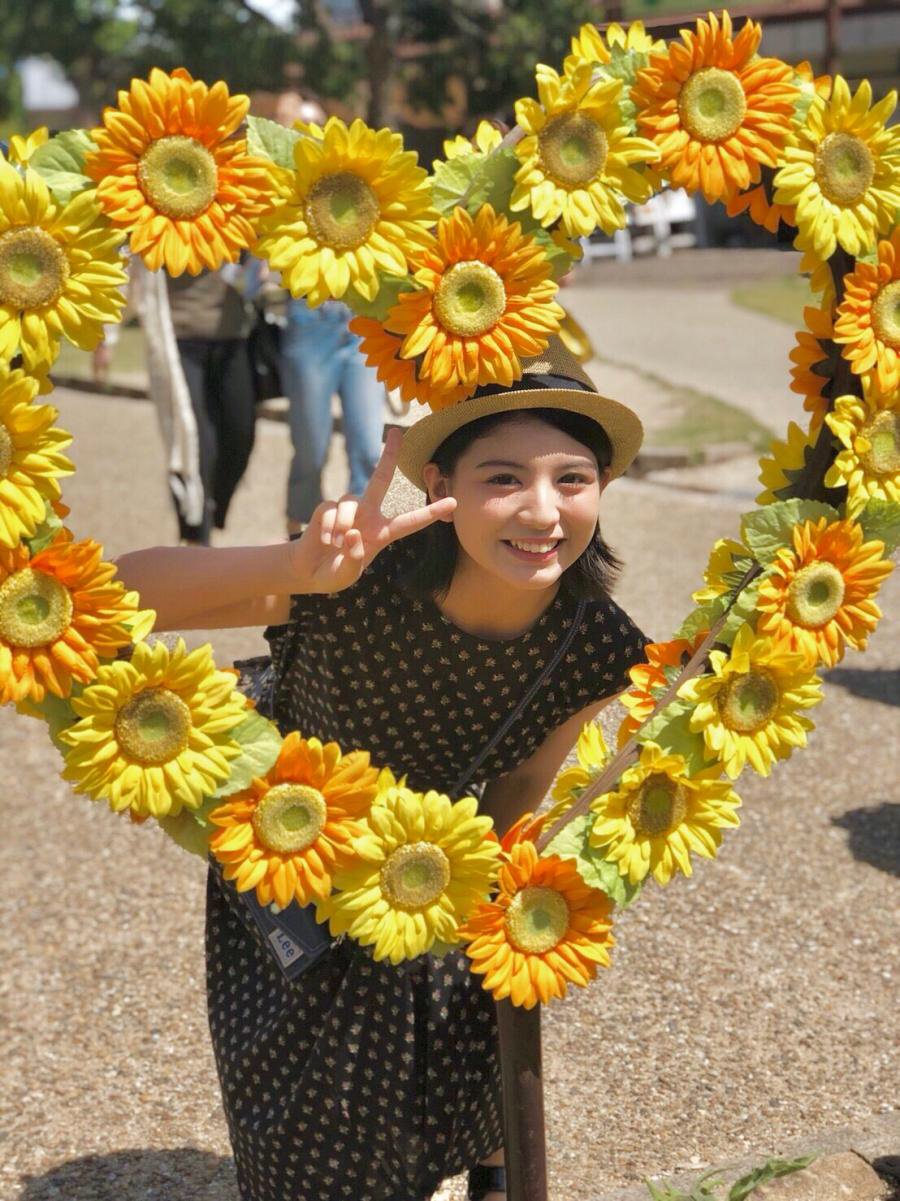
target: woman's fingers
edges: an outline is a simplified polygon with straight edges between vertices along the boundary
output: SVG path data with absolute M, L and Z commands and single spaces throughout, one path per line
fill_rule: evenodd
M 360 501 L 361 506 L 370 512 L 380 512 L 382 504 L 389 488 L 395 472 L 402 441 L 402 431 L 394 427 L 387 431 L 384 447 L 380 458 Z
M 320 540 L 323 545 L 331 545 L 333 537 L 334 526 L 337 514 L 337 505 L 331 501 L 319 506 L 313 518 L 313 523 L 318 523 Z
M 346 494 L 337 504 L 335 520 L 332 533 L 332 544 L 339 548 L 343 546 L 345 536 L 349 529 L 353 527 L 355 523 L 360 502 L 358 497 Z
M 456 498 L 447 497 L 415 510 L 400 514 L 387 523 L 385 545 L 414 533 L 437 521 L 446 519 L 451 516 L 456 507 Z

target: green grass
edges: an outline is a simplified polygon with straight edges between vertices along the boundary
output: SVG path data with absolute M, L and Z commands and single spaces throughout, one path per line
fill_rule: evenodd
M 679 412 L 672 422 L 660 430 L 653 432 L 649 440 L 652 446 L 684 447 L 698 462 L 702 461 L 704 448 L 723 443 L 744 443 L 756 453 L 768 448 L 771 442 L 771 432 L 743 411 L 711 395 L 689 388 L 668 386 L 671 398 Z
M 803 328 L 803 307 L 815 303 L 806 279 L 797 275 L 789 275 L 750 283 L 735 289 L 731 294 L 732 301 L 739 306 L 758 312 L 784 322 L 796 328 Z
M 136 377 L 146 377 L 146 365 L 145 339 L 142 329 L 136 324 L 121 328 L 119 340 L 113 350 L 109 381 L 137 382 Z M 54 368 L 54 375 L 78 379 L 93 379 L 91 353 L 80 350 L 67 341 L 63 341 L 61 351 Z

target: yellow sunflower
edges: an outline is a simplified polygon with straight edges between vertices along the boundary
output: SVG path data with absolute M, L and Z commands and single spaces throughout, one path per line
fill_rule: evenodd
M 630 134 L 623 125 L 619 105 L 622 80 L 594 79 L 590 62 L 573 65 L 570 73 L 561 76 L 551 68 L 540 64 L 537 70 L 538 101 L 527 97 L 516 102 L 516 120 L 526 134 L 514 148 L 521 165 L 516 174 L 509 205 L 511 212 L 529 209 L 544 227 L 561 220 L 564 231 L 572 237 L 586 237 L 599 226 L 609 235 L 626 224 L 624 200 L 644 204 L 653 192 L 652 182 L 634 166 L 657 161 L 659 154 L 653 143 Z
M 707 750 L 719 760 L 730 778 L 736 778 L 747 763 L 761 775 L 768 776 L 774 761 L 788 757 L 795 748 L 806 746 L 807 731 L 815 727 L 801 712 L 822 700 L 821 683 L 805 655 L 794 653 L 764 637 L 757 638 L 749 625 L 743 625 L 739 631 L 729 654 L 716 650 L 710 651 L 710 673 L 686 682 L 678 695 L 696 705 L 690 720 L 691 730 L 702 732 Z
M 283 908 L 293 901 L 304 906 L 329 896 L 335 864 L 346 861 L 351 840 L 365 830 L 359 819 L 367 813 L 377 792 L 379 774 L 366 752 L 356 751 L 343 756 L 337 743 L 323 744 L 315 738 L 305 740 L 295 731 L 286 737 L 276 762 L 264 778 L 256 778 L 249 789 L 231 797 L 209 814 L 209 823 L 220 828 L 210 839 L 210 852 L 224 867 L 224 879 L 235 881 L 239 892 L 255 889 L 260 904 L 267 905 L 274 901 Z
M 692 875 L 691 853 L 714 859 L 724 828 L 740 824 L 735 811 L 741 803 L 728 781 L 722 781 L 719 763 L 690 777 L 683 756 L 665 752 L 651 740 L 641 746 L 639 761 L 624 771 L 617 789 L 595 800 L 590 808 L 597 816 L 589 837 L 591 845 L 601 850 L 603 857 L 617 864 L 621 876 L 638 885 L 649 873 L 663 886 L 679 871 L 686 876 Z
M 549 830 L 562 815 L 567 812 L 594 778 L 602 771 L 609 759 L 610 754 L 599 722 L 587 722 L 581 730 L 576 747 L 577 764 L 563 768 L 556 777 L 551 792 L 554 803 L 548 811 L 540 817 L 541 830 Z
M 454 158 L 471 155 L 475 153 L 485 155 L 496 149 L 502 141 L 503 135 L 497 127 L 488 120 L 480 120 L 474 136 L 471 140 L 462 135 L 458 135 L 451 139 L 444 139 L 443 146 L 445 159 L 449 160 Z
M 120 289 L 127 280 L 119 250 L 122 237 L 102 216 L 93 191 L 81 192 L 63 206 L 55 204 L 43 179 L 30 169 L 20 172 L 0 155 L 0 361 L 7 362 L 21 353 L 25 370 L 36 376 L 44 375 L 57 357 L 63 336 L 80 349 L 93 350 L 103 338 L 103 324 L 119 322 L 125 299 Z
M 427 240 L 438 214 L 432 209 L 428 177 L 414 153 L 404 150 L 401 136 L 386 129 L 374 131 L 357 118 L 348 127 L 336 117 L 330 117 L 320 137 L 300 137 L 294 147 L 295 169 L 282 189 L 281 203 L 259 222 L 260 240 L 256 252 L 282 273 L 283 283 L 294 294 L 316 307 L 330 297 L 341 298 L 351 289 L 367 300 L 373 300 L 380 288 L 379 272 L 402 277 L 408 273 L 408 260 Z
M 848 487 L 847 510 L 849 515 L 856 516 L 871 497 L 900 502 L 900 396 L 896 391 L 887 396 L 869 387 L 864 401 L 852 394 L 837 398 L 832 412 L 825 418 L 828 426 L 840 441 L 841 447 L 825 477 L 825 486 L 831 488 Z
M 80 719 L 58 736 L 68 746 L 62 778 L 72 782 L 76 792 L 107 800 L 112 811 L 130 810 L 137 816 L 175 816 L 184 808 L 195 809 L 229 777 L 229 762 L 240 754 L 240 748 L 230 735 L 246 714 L 245 699 L 235 691 L 235 674 L 215 669 L 209 644 L 189 652 L 180 637 L 171 652 L 163 642 L 136 644 L 130 661 L 120 660 L 101 666 L 94 682 L 70 702 Z
M 804 124 L 797 128 L 775 179 L 775 202 L 796 207 L 797 249 L 813 252 L 821 261 L 830 257 L 839 243 L 848 254 L 857 255 L 874 246 L 878 235 L 885 233 L 894 225 L 896 208 L 900 205 L 900 127 L 885 128 L 896 105 L 896 92 L 891 92 L 873 107 L 871 85 L 864 80 L 853 97 L 844 78 L 836 75 L 830 100 L 814 97 Z
M 102 560 L 102 546 L 90 540 L 74 542 L 68 530 L 61 530 L 47 547 L 32 555 L 24 544 L 0 551 L 0 703 L 43 700 L 47 692 L 60 697 L 69 697 L 74 681 L 85 684 L 96 677 L 100 659 L 111 657 L 148 629 L 154 614 L 138 610 L 138 593 L 126 591 L 122 582 L 115 580 L 115 566 Z
M 888 392 L 900 388 L 900 225 L 888 239 L 879 243 L 876 263 L 857 262 L 854 271 L 844 277 L 844 297 L 836 312 L 834 340 L 845 347 L 842 355 L 850 362 L 853 372 L 875 382 L 881 391 Z M 898 185 L 898 204 L 900 204 L 900 185 Z
M 484 384 L 498 384 L 508 387 L 523 374 L 520 358 L 540 354 L 558 329 L 564 311 L 553 299 L 558 289 L 549 260 L 539 242 L 522 233 L 520 225 L 496 214 L 490 205 L 483 205 L 473 219 L 461 206 L 438 222 L 436 239 L 416 260 L 415 278 L 420 290 L 402 293 L 382 324 L 389 333 L 403 336 L 399 357 L 417 361 L 414 374 L 428 386 L 431 401 L 437 394 L 439 406 Z M 394 339 L 386 338 L 377 343 L 370 338 L 369 363 L 375 362 L 384 371 L 393 371 Z
M 796 333 L 796 345 L 789 355 L 792 364 L 790 389 L 804 397 L 804 408 L 811 413 L 810 433 L 815 432 L 821 425 L 828 407 L 828 402 L 821 392 L 832 376 L 834 364 L 833 348 L 823 345 L 834 340 L 834 326 L 830 303 L 820 308 L 808 306 L 804 309 L 805 329 Z
M 365 832 L 353 841 L 353 859 L 333 872 L 334 893 L 318 905 L 319 920 L 329 919 L 332 935 L 347 934 L 364 946 L 372 946 L 375 960 L 387 959 L 395 964 L 427 952 L 438 942 L 445 944 L 459 943 L 458 926 L 487 895 L 496 877 L 500 853 L 490 817 L 478 815 L 476 799 L 468 797 L 454 803 L 437 792 L 417 793 L 400 786 L 382 793 L 365 818 Z
M 170 275 L 197 274 L 205 268 L 215 270 L 226 261 L 234 262 L 255 240 L 254 221 L 271 206 L 274 196 L 273 179 L 265 160 L 248 154 L 245 140 L 232 137 L 247 114 L 249 97 L 231 94 L 222 80 L 209 87 L 179 67 L 170 75 L 154 67 L 147 81 L 134 79 L 129 90 L 118 92 L 118 107 L 104 109 L 102 126 L 90 132 L 97 149 L 87 156 L 84 172 L 97 182 L 97 198 L 111 220 L 129 234 L 130 249 L 153 271 L 164 267 Z
M 12 135 L 9 140 L 9 148 L 8 155 L 9 161 L 21 167 L 27 166 L 33 154 L 49 140 L 49 128 L 43 125 L 28 135 Z
M 763 456 L 760 460 L 759 480 L 765 490 L 756 497 L 757 504 L 770 504 L 786 497 L 782 494 L 792 486 L 805 468 L 808 454 L 817 440 L 818 433 L 804 430 L 794 422 L 789 422 L 786 440 L 773 440 L 770 450 L 771 457 Z
M 592 23 L 585 23 L 571 39 L 571 56 L 578 62 L 603 65 L 608 63 L 612 60 L 611 49 L 616 48 L 622 51 L 633 51 L 643 55 L 652 52 L 659 52 L 665 48 L 665 42 L 648 34 L 642 21 L 638 20 L 630 23 L 626 29 L 616 22 L 607 26 L 604 34 Z
M 499 890 L 493 899 L 483 903 L 460 930 L 474 973 L 484 976 L 483 985 L 497 1001 L 509 997 L 514 1005 L 529 1008 L 566 995 L 569 983 L 584 987 L 595 977 L 598 966 L 608 967 L 614 939 L 611 932 L 613 904 L 604 893 L 585 884 L 578 873 L 575 862 L 554 856 L 539 857 L 532 840 L 536 830 L 523 819 L 503 839 L 504 861 L 499 874 Z
M 39 524 L 44 520 L 47 504 L 59 500 L 61 493 L 58 479 L 73 473 L 75 467 L 63 452 L 72 440 L 72 436 L 53 425 L 59 413 L 50 405 L 33 404 L 37 391 L 37 382 L 20 370 L 5 371 L 0 366 L 0 547 L 15 548 L 22 539 L 33 537 Z
M 757 56 L 762 27 L 749 20 L 733 38 L 730 14 L 723 12 L 720 18 L 711 12 L 708 21 L 698 19 L 696 31 L 681 30 L 683 44 L 673 40 L 665 52 L 651 54 L 649 64 L 638 71 L 631 95 L 637 107 L 638 129 L 658 145 L 662 158 L 657 170 L 678 187 L 702 192 L 707 201 L 725 200 L 761 181 L 761 166 L 775 167 L 791 132 L 792 109 L 798 92 L 792 80 L 792 68 L 777 59 Z
M 794 527 L 791 547 L 781 548 L 759 588 L 757 633 L 806 656 L 807 660 L 833 667 L 844 657 L 845 644 L 863 651 L 882 613 L 872 599 L 894 565 L 884 558 L 884 544 L 879 540 L 863 543 L 863 529 L 852 520 L 829 521 L 825 516 L 815 522 L 808 520 Z

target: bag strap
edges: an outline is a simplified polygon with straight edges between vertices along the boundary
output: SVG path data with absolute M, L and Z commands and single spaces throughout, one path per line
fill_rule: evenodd
M 469 766 L 452 786 L 449 794 L 453 797 L 459 797 L 488 757 L 522 714 L 540 688 L 552 674 L 569 648 L 583 620 L 586 609 L 586 601 L 580 600 L 571 624 L 555 653 L 517 702 L 515 706 Z

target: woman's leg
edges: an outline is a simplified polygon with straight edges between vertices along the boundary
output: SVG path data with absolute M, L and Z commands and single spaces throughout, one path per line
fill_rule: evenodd
M 213 484 L 217 454 L 217 434 L 210 410 L 209 342 L 201 339 L 184 339 L 177 342 L 182 367 L 189 392 L 197 429 L 198 440 L 199 470 L 204 496 L 204 517 L 199 525 L 188 524 L 179 508 L 176 496 L 172 493 L 179 524 L 179 535 L 182 540 L 205 545 L 209 544 L 213 501 Z
M 224 528 L 228 509 L 235 491 L 246 470 L 253 447 L 255 435 L 255 403 L 250 362 L 246 340 L 230 339 L 212 344 L 211 360 L 211 389 L 213 400 L 212 413 L 217 435 L 217 454 L 212 480 L 213 520 L 216 528 Z
M 282 366 L 285 389 L 289 400 L 289 425 L 294 454 L 289 474 L 287 494 L 287 518 L 295 526 L 308 521 L 322 499 L 321 474 L 326 461 L 332 432 L 331 402 L 338 380 L 334 324 L 316 311 L 307 309 L 303 302 L 292 302 L 283 344 Z
M 383 385 L 378 382 L 375 370 L 366 366 L 359 349 L 359 339 L 347 329 L 341 341 L 340 353 L 341 373 L 338 389 L 341 398 L 347 454 L 350 469 L 349 492 L 360 496 L 365 488 L 381 454 L 385 415 L 385 394 Z

